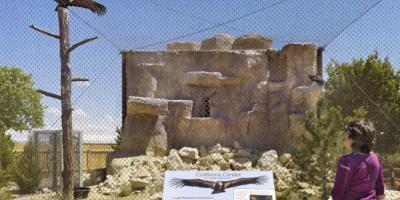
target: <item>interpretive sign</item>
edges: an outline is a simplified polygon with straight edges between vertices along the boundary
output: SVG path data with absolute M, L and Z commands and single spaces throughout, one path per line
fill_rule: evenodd
M 273 175 L 271 171 L 168 171 L 165 173 L 163 199 L 166 200 L 242 200 L 276 200 L 274 186 Z

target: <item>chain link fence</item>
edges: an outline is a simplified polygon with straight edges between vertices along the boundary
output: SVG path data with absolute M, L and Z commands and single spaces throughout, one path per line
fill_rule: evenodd
M 398 2 L 387 0 L 318 1 L 300 0 L 198 1 L 120 0 L 98 2 L 108 7 L 106 16 L 97 16 L 87 10 L 70 6 L 71 44 L 94 35 L 99 38 L 73 52 L 71 58 L 72 77 L 88 77 L 89 82 L 72 82 L 73 129 L 82 134 L 81 163 L 83 173 L 79 175 L 83 185 L 92 188 L 88 198 L 107 199 L 110 195 L 128 199 L 155 199 L 161 196 L 163 170 L 245 170 L 257 168 L 265 150 L 277 150 L 279 157 L 301 143 L 299 137 L 305 130 L 305 112 L 319 113 L 318 100 L 323 96 L 331 100 L 330 106 L 340 106 L 343 117 L 352 115 L 354 109 L 363 108 L 367 113 L 366 117 L 374 122 L 378 133 L 374 150 L 383 161 L 387 197 L 395 200 L 400 190 L 400 90 L 399 86 L 400 58 L 398 51 L 400 46 Z M 4 27 L 0 34 L 0 67 L 21 67 L 24 73 L 31 74 L 35 88 L 56 94 L 60 93 L 60 79 L 59 42 L 28 27 L 32 24 L 58 34 L 57 5 L 54 1 L 6 1 L 0 7 L 0 25 Z M 43 96 L 40 101 L 44 106 L 44 126 L 38 130 L 61 130 L 61 105 L 59 100 Z M 16 151 L 20 153 L 32 132 L 8 130 L 17 146 Z M 45 155 L 55 155 L 51 148 L 38 145 L 39 153 Z M 183 147 L 193 147 L 198 151 L 195 158 L 185 154 Z M 293 169 L 287 162 L 279 161 L 284 168 Z M 382 58 L 367 63 L 369 56 Z M 222 156 L 222 160 L 210 157 L 216 153 Z M 278 191 L 286 186 L 275 184 Z M 51 171 L 47 163 L 43 171 Z M 356 69 L 347 68 L 352 62 Z

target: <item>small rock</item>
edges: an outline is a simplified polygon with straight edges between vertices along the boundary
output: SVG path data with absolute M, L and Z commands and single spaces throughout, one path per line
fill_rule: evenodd
M 145 168 L 147 167 L 139 167 L 133 175 L 134 177 L 142 179 L 147 178 L 152 176 L 152 174 L 148 171 L 149 170 Z M 126 173 L 122 173 L 123 176 L 126 176 Z
M 153 194 L 150 198 L 150 200 L 162 200 L 162 192 L 157 193 Z
M 207 168 L 208 170 L 217 171 L 221 170 L 221 167 L 217 165 L 212 165 Z
M 219 153 L 213 153 L 209 155 L 209 156 L 214 163 L 216 163 L 224 161 L 224 157 Z
M 228 148 L 226 147 L 222 147 L 219 143 L 209 148 L 209 152 L 210 154 L 214 153 L 218 153 L 222 154 L 223 153 L 228 153 L 232 151 Z
M 193 160 L 198 160 L 199 158 L 199 153 L 197 148 L 183 147 L 185 148 L 181 148 L 178 152 L 181 158 L 187 158 Z
M 121 185 L 119 189 L 120 192 L 119 196 L 124 197 L 129 196 L 132 192 L 132 187 L 130 182 L 126 182 L 122 184 Z
M 42 191 L 43 193 L 47 194 L 53 192 L 51 190 L 47 188 L 43 188 Z
M 280 162 L 282 166 L 289 168 L 293 168 L 294 167 L 294 163 L 293 159 L 291 155 L 287 153 L 282 154 L 279 158 L 279 162 Z
M 148 185 L 150 186 L 148 191 L 152 191 L 150 192 L 155 193 L 162 192 L 163 189 L 164 179 L 161 174 L 152 179 L 152 184 Z
M 274 150 L 271 150 L 264 152 L 261 156 L 257 163 L 258 167 L 259 167 L 264 170 L 273 170 L 273 169 L 277 164 L 278 160 L 278 156 L 276 151 Z
M 222 148 L 221 144 L 217 143 L 219 144 L 213 145 L 215 146 L 210 147 L 208 152 L 211 153 L 222 153 Z
M 172 170 L 177 170 L 184 169 L 184 163 L 180 157 L 177 150 L 172 148 L 167 158 L 167 163 L 166 165 L 167 169 Z
M 149 181 L 145 179 L 133 178 L 135 179 L 131 179 L 130 183 L 132 190 L 144 190 L 147 186 L 149 183 Z
M 199 165 L 203 167 L 208 167 L 213 164 L 213 159 L 212 161 L 211 157 L 207 157 L 209 156 L 201 158 L 199 160 Z
M 132 165 L 133 157 L 130 157 L 126 158 L 114 158 L 111 162 L 110 166 L 110 170 L 111 174 L 115 173 L 121 169 L 122 168 L 127 167 Z
M 222 152 L 220 153 L 230 153 L 231 151 L 229 148 L 225 147 L 224 146 L 221 150 Z
M 232 167 L 232 169 L 237 170 L 250 170 L 252 167 L 252 163 L 249 159 L 245 158 L 235 158 L 230 161 L 230 163 Z
M 285 164 L 292 158 L 290 154 L 286 153 L 282 154 L 279 158 L 279 162 L 282 164 Z
M 226 153 L 222 154 L 222 155 L 225 161 L 228 161 L 234 157 L 234 154 L 232 153 Z
M 220 165 L 221 170 L 226 170 L 230 169 L 230 163 L 224 160 L 218 163 L 219 167 Z

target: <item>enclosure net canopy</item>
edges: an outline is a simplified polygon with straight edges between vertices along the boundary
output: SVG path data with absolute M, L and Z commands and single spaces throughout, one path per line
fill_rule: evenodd
M 102 199 L 110 195 L 137 198 L 139 193 L 143 199 L 161 198 L 165 170 L 255 170 L 273 171 L 276 179 L 275 188 L 279 199 L 321 198 L 328 197 L 334 181 L 337 159 L 350 150 L 342 148 L 345 127 L 352 119 L 367 118 L 375 124 L 376 136 L 373 150 L 383 162 L 387 198 L 397 199 L 400 188 L 400 71 L 400 20 L 400 4 L 394 0 L 255 0 L 173 1 L 151 0 L 96 0 L 107 9 L 101 16 L 94 15 L 90 10 L 69 6 L 71 45 L 95 36 L 99 37 L 70 53 L 72 78 L 85 77 L 90 81 L 72 83 L 72 129 L 80 133 L 73 140 L 73 154 L 75 186 L 89 186 L 91 191 L 88 197 Z M 18 153 L 26 152 L 30 135 L 35 140 L 42 177 L 40 186 L 36 191 L 48 191 L 54 197 L 62 186 L 61 105 L 58 96 L 60 92 L 60 51 L 58 37 L 48 37 L 30 28 L 37 27 L 58 35 L 59 29 L 55 1 L 27 1 L 23 7 L 20 1 L 8 1 L 0 5 L 0 26 L 7 27 L 0 32 L 0 113 L 0 122 L 11 119 L 17 103 L 26 105 L 21 90 L 5 71 L 15 67 L 22 69 L 22 73 L 31 75 L 33 89 L 53 93 L 56 98 L 43 97 L 39 100 L 44 107 L 43 126 L 38 129 L 17 131 L 21 127 L 6 127 Z M 13 116 L 25 123 L 30 117 Z M 0 188 L 2 170 L 0 165 Z

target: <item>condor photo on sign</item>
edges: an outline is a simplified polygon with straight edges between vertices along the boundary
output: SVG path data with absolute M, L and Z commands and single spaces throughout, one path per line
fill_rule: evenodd
M 165 175 L 164 186 L 163 199 L 168 200 L 183 200 L 187 199 L 194 200 L 225 200 L 229 199 L 238 200 L 276 200 L 274 186 L 273 175 L 271 171 L 167 171 Z

